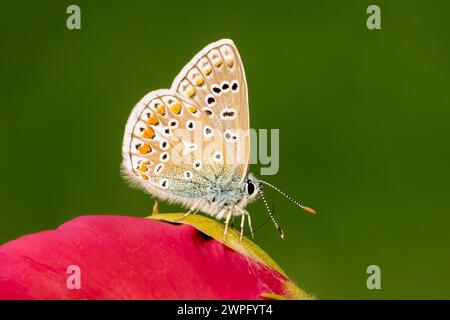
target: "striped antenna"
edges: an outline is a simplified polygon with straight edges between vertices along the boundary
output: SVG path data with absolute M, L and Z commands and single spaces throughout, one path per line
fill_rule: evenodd
M 267 182 L 262 180 L 257 180 L 267 186 L 268 186 L 277 191 L 289 200 L 304 210 L 311 214 L 316 214 L 315 210 L 314 210 L 311 208 L 304 206 L 287 194 L 278 188 L 271 184 Z

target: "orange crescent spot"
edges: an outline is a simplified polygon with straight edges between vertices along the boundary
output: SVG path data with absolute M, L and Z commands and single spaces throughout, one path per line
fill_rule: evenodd
M 203 77 L 199 77 L 196 81 L 196 85 L 198 86 L 202 86 L 204 83 L 204 79 Z
M 165 114 L 165 106 L 160 106 L 154 111 L 160 115 L 164 116 Z
M 190 105 L 189 110 L 191 113 L 196 113 L 197 111 L 196 107 L 192 106 L 191 107 Z
M 146 143 L 144 144 L 143 145 L 139 147 L 139 153 L 144 155 L 145 154 L 151 153 L 152 149 L 149 144 Z
M 154 128 L 148 127 L 147 128 L 144 132 L 142 136 L 142 138 L 147 139 L 153 139 L 155 137 L 155 133 L 153 129 Z
M 191 98 L 194 96 L 196 92 L 195 91 L 193 88 L 190 88 L 187 92 L 187 96 Z
M 178 115 L 179 114 L 180 114 L 182 108 L 180 103 L 176 103 L 171 106 L 171 110 L 173 113 Z
M 147 121 L 147 124 L 152 125 L 158 125 L 159 123 L 159 121 L 156 115 L 152 115 Z

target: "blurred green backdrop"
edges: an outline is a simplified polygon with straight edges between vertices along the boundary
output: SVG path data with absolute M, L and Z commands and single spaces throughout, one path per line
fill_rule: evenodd
M 256 233 L 256 240 L 302 288 L 322 299 L 450 298 L 450 202 L 450 149 L 450 34 L 448 1 L 231 1 L 199 1 L 68 1 L 10 2 L 2 4 L 1 33 L 1 100 L 2 176 L 0 218 L 0 244 L 27 233 L 53 228 L 76 216 L 90 214 L 148 215 L 153 202 L 149 196 L 126 185 L 119 175 L 123 129 L 132 106 L 150 90 L 169 86 L 180 69 L 194 54 L 210 42 L 226 37 L 235 40 L 244 61 L 249 85 L 251 124 L 253 128 L 280 128 L 280 170 L 277 176 L 266 178 L 317 210 L 317 217 L 304 214 L 275 193 L 271 194 L 279 221 L 286 231 L 287 239 L 282 241 L 271 224 L 267 223 Z M 81 7 L 82 30 L 69 31 L 66 27 L 66 7 L 74 2 Z M 366 267 L 372 264 L 380 265 L 382 274 L 382 290 L 369 291 L 366 286 Z M 366 8 L 375 2 L 382 9 L 382 30 L 368 30 Z M 255 228 L 267 219 L 261 203 L 251 206 Z M 179 209 L 161 202 L 162 212 L 172 212 Z

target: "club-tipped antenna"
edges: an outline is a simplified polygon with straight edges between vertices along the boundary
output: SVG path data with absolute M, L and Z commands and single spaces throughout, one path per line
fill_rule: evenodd
M 316 214 L 315 210 L 314 210 L 311 208 L 304 206 L 287 194 L 286 193 L 275 186 L 265 181 L 261 180 L 258 181 L 268 186 L 277 191 L 289 200 L 307 212 L 311 214 Z M 262 191 L 261 194 L 263 194 Z M 263 199 L 264 201 L 264 196 Z
M 285 235 L 284 236 L 284 232 L 275 219 L 274 216 L 273 211 L 275 210 L 271 210 L 266 199 L 262 190 L 259 191 L 262 198 L 265 206 L 270 218 L 274 224 L 277 230 L 280 234 L 281 239 L 285 240 L 284 239 Z

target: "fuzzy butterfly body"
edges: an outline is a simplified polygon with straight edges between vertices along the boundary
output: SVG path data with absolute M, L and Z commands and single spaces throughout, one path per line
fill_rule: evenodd
M 249 126 L 249 111 L 246 78 L 242 62 L 236 47 L 231 40 L 224 39 L 208 45 L 195 56 L 182 70 L 175 79 L 170 89 L 163 89 L 152 91 L 139 101 L 132 111 L 126 126 L 122 150 L 123 157 L 122 170 L 127 179 L 135 185 L 160 198 L 186 206 L 190 209 L 183 217 L 200 210 L 219 219 L 225 218 L 226 228 L 232 216 L 241 216 L 241 237 L 246 216 L 251 229 L 250 215 L 244 208 L 250 202 L 262 194 L 262 184 L 248 170 L 250 151 Z

